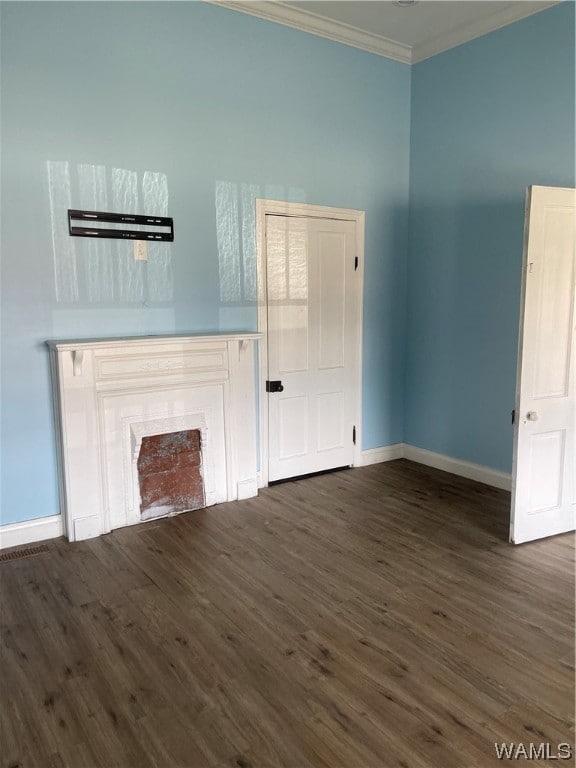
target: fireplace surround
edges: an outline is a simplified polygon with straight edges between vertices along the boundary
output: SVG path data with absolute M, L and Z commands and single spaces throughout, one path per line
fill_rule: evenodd
M 61 506 L 67 536 L 71 541 L 89 538 L 163 514 L 176 514 L 188 506 L 185 499 L 161 504 L 162 490 L 156 492 L 157 514 L 144 512 L 139 461 L 142 467 L 142 447 L 153 437 L 186 434 L 197 430 L 200 450 L 199 461 L 186 460 L 202 480 L 203 506 L 257 495 L 257 480 L 254 346 L 261 335 L 254 333 L 229 334 L 188 335 L 49 341 L 58 445 Z M 173 462 L 163 466 L 167 476 L 157 480 L 170 486 L 176 475 L 176 462 L 183 460 L 175 455 Z M 190 509 L 198 484 L 197 479 L 190 484 Z M 189 491 L 175 494 L 187 498 Z

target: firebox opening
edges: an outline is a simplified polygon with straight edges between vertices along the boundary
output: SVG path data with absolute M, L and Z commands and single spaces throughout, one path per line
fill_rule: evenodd
M 143 437 L 137 462 L 138 477 L 141 501 L 140 508 L 142 521 L 206 507 L 202 466 L 201 430 L 193 429 Z

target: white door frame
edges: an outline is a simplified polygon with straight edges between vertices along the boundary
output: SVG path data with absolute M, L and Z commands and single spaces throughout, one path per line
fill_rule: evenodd
M 259 381 L 258 385 L 259 399 L 260 469 L 258 476 L 258 487 L 266 487 L 268 483 L 268 398 L 265 387 L 268 371 L 268 332 L 267 313 L 268 309 L 267 286 L 266 219 L 266 215 L 319 218 L 356 222 L 355 255 L 358 259 L 358 273 L 356 302 L 358 338 L 358 354 L 356 360 L 354 407 L 356 434 L 353 456 L 353 465 L 360 465 L 362 440 L 362 355 L 363 333 L 364 239 L 365 212 L 357 210 L 262 199 L 256 199 L 257 273 L 258 305 L 258 332 L 263 334 L 262 342 L 259 346 Z

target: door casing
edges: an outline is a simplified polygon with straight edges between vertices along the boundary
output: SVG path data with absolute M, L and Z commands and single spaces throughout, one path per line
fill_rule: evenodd
M 356 326 L 358 334 L 358 354 L 356 360 L 354 407 L 356 434 L 353 456 L 353 466 L 360 465 L 362 438 L 362 367 L 364 268 L 364 239 L 365 211 L 314 205 L 306 203 L 293 203 L 263 199 L 256 199 L 257 273 L 258 307 L 258 332 L 263 333 L 262 342 L 259 346 L 259 386 L 259 405 L 260 469 L 258 475 L 258 485 L 265 488 L 268 484 L 268 395 L 265 387 L 268 374 L 268 319 L 266 224 L 266 215 L 307 218 L 320 218 L 355 222 L 355 255 L 358 259 L 358 278 L 356 282 Z

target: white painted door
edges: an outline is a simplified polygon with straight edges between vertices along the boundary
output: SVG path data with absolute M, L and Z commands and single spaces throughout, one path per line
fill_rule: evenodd
M 576 445 L 575 368 L 576 190 L 533 186 L 529 189 L 527 198 L 522 311 L 520 333 L 510 540 L 516 544 L 574 530 L 576 507 Z
M 358 309 L 360 279 L 355 260 L 355 222 L 326 219 L 267 215 L 266 220 L 267 292 L 268 310 L 268 381 L 281 383 L 282 390 L 268 393 L 269 432 L 269 481 L 276 480 L 353 464 L 353 437 L 356 389 L 356 373 L 360 347 Z

